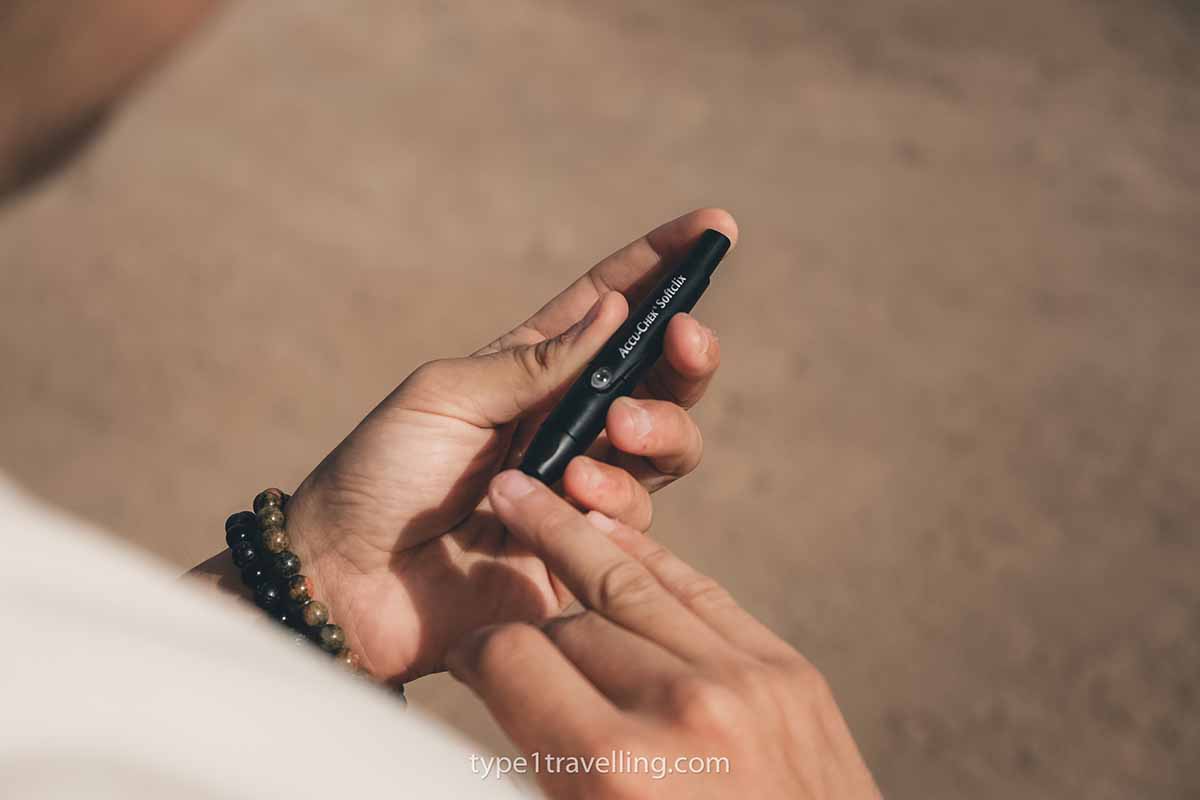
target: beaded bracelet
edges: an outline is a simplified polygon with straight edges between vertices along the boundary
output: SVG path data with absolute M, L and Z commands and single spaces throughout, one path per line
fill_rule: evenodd
M 301 560 L 290 548 L 291 544 L 286 529 L 285 507 L 290 496 L 275 488 L 268 488 L 254 498 L 252 511 L 240 511 L 231 515 L 225 522 L 226 538 L 234 563 L 240 570 L 243 581 L 254 593 L 255 603 L 274 619 L 295 631 L 297 643 L 314 642 L 351 671 L 361 672 L 360 657 L 346 646 L 344 630 L 330 621 L 329 607 L 314 599 L 311 579 L 301 573 Z

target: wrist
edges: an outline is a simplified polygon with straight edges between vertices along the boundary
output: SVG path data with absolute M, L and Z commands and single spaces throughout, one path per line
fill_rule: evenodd
M 347 572 L 339 566 L 340 556 L 331 545 L 331 539 L 326 535 L 327 527 L 322 520 L 323 507 L 310 475 L 286 502 L 286 531 L 290 544 L 289 549 L 299 558 L 301 565 L 300 573 L 308 579 L 310 595 L 326 606 L 345 636 L 346 646 L 359 654 L 365 671 L 371 673 L 370 664 L 363 655 L 360 638 L 351 612 L 349 595 L 344 577 Z
M 294 630 L 298 642 L 311 642 L 353 671 L 362 671 L 358 653 L 347 646 L 345 630 L 331 619 L 329 596 L 317 596 L 316 580 L 328 591 L 338 584 L 320 567 L 319 558 L 306 565 L 296 550 L 309 553 L 315 549 L 306 546 L 305 510 L 312 506 L 303 496 L 293 509 L 289 496 L 277 489 L 266 489 L 254 498 L 253 511 L 237 511 L 225 523 L 227 550 L 194 568 L 190 573 L 222 592 L 250 602 L 285 627 Z M 292 540 L 292 514 L 295 510 L 297 542 Z

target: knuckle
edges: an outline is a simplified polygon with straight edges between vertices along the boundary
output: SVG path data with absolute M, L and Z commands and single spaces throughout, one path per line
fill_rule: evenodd
M 674 682 L 669 688 L 668 701 L 669 710 L 674 719 L 688 729 L 704 733 L 711 733 L 727 730 L 737 725 L 742 716 L 743 701 L 734 690 L 712 679 L 695 675 L 690 675 Z
M 547 339 L 530 346 L 518 347 L 508 351 L 522 371 L 529 378 L 535 380 L 540 379 L 546 372 L 550 370 L 554 360 L 553 356 L 557 343 L 557 339 Z
M 768 699 L 777 697 L 786 686 L 786 675 L 781 671 L 768 664 L 749 658 L 741 659 L 727 670 L 730 683 L 737 688 L 738 695 L 745 698 Z
M 832 688 L 827 679 L 813 664 L 802 656 L 798 656 L 785 667 L 787 678 L 787 684 L 792 692 L 804 701 L 822 707 L 835 704 Z
M 559 341 L 558 339 L 547 339 L 535 344 L 531 350 L 534 362 L 544 371 L 549 369 L 553 362 L 553 354 Z
M 630 560 L 620 560 L 609 566 L 601 573 L 596 585 L 596 602 L 600 608 L 628 607 L 649 601 L 654 595 L 658 587 L 657 581 L 637 562 Z
M 722 609 L 735 605 L 733 599 L 727 589 L 712 577 L 702 574 L 696 574 L 683 582 L 678 592 L 680 598 L 689 608 L 705 610 Z
M 642 557 L 642 562 L 647 568 L 653 572 L 663 573 L 667 572 L 674 566 L 676 558 L 672 552 L 659 542 L 653 542 L 651 546 L 648 550 Z

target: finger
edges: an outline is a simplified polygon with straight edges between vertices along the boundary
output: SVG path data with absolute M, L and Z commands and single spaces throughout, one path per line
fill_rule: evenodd
M 569 463 L 563 477 L 563 491 L 567 497 L 583 508 L 596 510 L 638 530 L 648 530 L 652 521 L 652 502 L 647 489 L 625 470 L 585 456 L 578 456 Z
M 642 388 L 634 394 L 672 401 L 683 408 L 691 408 L 702 398 L 720 363 L 720 347 L 715 333 L 700 323 L 690 315 L 681 313 L 672 318 L 665 333 L 663 355 L 645 377 Z
M 606 421 L 606 429 L 610 444 L 623 453 L 644 457 L 659 474 L 675 478 L 688 474 L 698 466 L 702 457 L 703 441 L 699 428 L 687 411 L 672 402 L 660 400 L 625 398 L 615 400 L 609 409 Z M 644 480 L 653 476 L 643 474 L 635 476 Z
M 552 338 L 470 357 L 433 362 L 419 370 L 405 384 L 407 406 L 419 406 L 424 397 L 444 411 L 448 403 L 454 405 L 453 411 L 462 419 L 481 427 L 494 428 L 514 420 L 531 409 L 547 404 L 585 367 L 625 318 L 629 307 L 619 292 L 606 292 L 571 327 Z
M 599 519 L 599 515 L 589 514 L 589 521 L 606 532 L 611 540 L 645 567 L 673 595 L 728 642 L 746 653 L 765 659 L 783 659 L 796 656 L 794 650 L 761 622 L 741 607 L 721 584 L 693 568 L 660 543 L 616 521 Z
M 616 719 L 618 711 L 579 671 L 538 628 L 524 624 L 509 624 L 482 629 L 471 634 L 447 654 L 447 665 L 451 673 L 479 696 L 504 731 L 522 751 L 585 752 L 583 737 L 598 725 Z
M 722 209 L 706 208 L 692 211 L 660 226 L 602 260 L 523 323 L 492 346 L 511 337 L 526 341 L 531 334 L 543 338 L 554 337 L 578 320 L 604 291 L 615 291 L 625 293 L 633 298 L 646 291 L 666 266 L 674 264 L 707 228 L 718 230 L 730 239 L 732 248 L 737 243 L 738 227 L 732 216 Z
M 511 534 L 543 560 L 582 604 L 688 660 L 703 658 L 707 649 L 721 644 L 720 639 L 702 622 L 689 612 L 636 561 L 610 541 L 579 512 L 541 483 L 515 470 L 502 472 L 493 479 L 489 493 L 493 508 Z
M 595 613 L 586 612 L 555 618 L 542 623 L 541 628 L 567 659 L 571 661 L 589 681 L 620 708 L 636 708 L 638 699 L 666 684 L 689 668 L 683 661 L 663 648 Z

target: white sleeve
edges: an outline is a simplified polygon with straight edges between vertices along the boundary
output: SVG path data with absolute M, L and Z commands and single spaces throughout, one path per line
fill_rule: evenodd
M 483 779 L 472 770 L 472 747 L 450 730 L 414 710 L 405 710 L 387 693 L 340 671 L 312 648 L 298 648 L 268 620 L 237 612 L 218 597 L 179 578 L 145 556 L 69 518 L 35 506 L 0 478 L 0 627 L 5 645 L 0 663 L 0 795 L 16 798 L 329 798 L 519 797 L 533 789 L 510 780 Z

